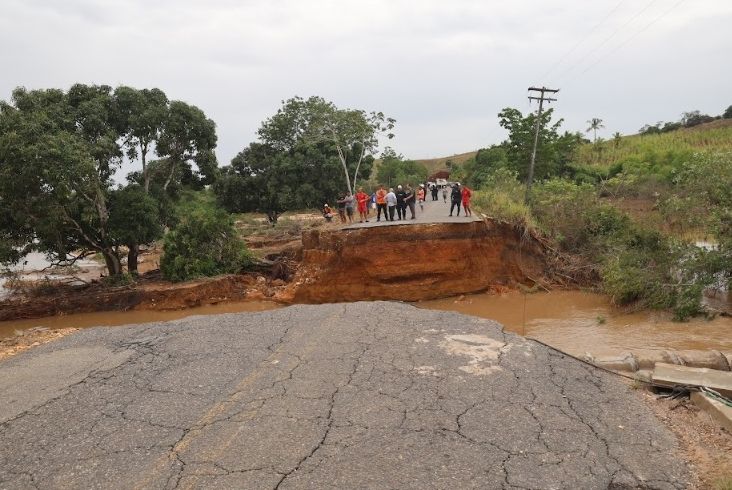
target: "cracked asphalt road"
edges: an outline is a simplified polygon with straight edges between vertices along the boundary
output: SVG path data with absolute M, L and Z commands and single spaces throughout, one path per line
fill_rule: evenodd
M 0 362 L 0 488 L 623 488 L 685 488 L 685 464 L 675 456 L 675 440 L 631 391 L 614 377 L 518 336 L 503 333 L 498 323 L 454 313 L 423 310 L 401 303 L 367 302 L 313 306 L 301 305 L 266 312 L 194 317 L 167 323 L 89 329 Z

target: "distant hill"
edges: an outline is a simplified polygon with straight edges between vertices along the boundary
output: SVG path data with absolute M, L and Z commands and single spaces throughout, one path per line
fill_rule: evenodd
M 600 152 L 592 142 L 581 146 L 574 160 L 581 163 L 599 166 L 608 166 L 632 156 L 664 152 L 704 151 L 709 150 L 732 151 L 732 119 L 721 119 L 689 128 L 683 128 L 670 132 L 658 134 L 637 134 L 622 137 L 617 143 L 612 139 L 605 140 L 602 144 Z
M 456 164 L 460 164 L 472 157 L 476 155 L 477 151 L 465 152 L 467 153 L 457 154 L 452 156 L 429 159 L 416 159 L 415 161 L 425 166 L 429 175 L 441 170 L 448 170 L 446 163 L 449 160 Z
M 683 128 L 666 133 L 658 134 L 638 134 L 623 136 L 617 144 L 611 139 L 603 140 L 602 151 L 598 153 L 594 144 L 590 143 L 581 146 L 573 160 L 592 165 L 607 166 L 634 155 L 642 155 L 649 152 L 655 153 L 669 151 L 700 151 L 709 150 L 732 151 L 732 119 L 721 119 L 689 128 Z M 415 159 L 415 161 L 424 165 L 427 169 L 429 175 L 441 170 L 448 170 L 446 163 L 449 159 L 457 164 L 461 164 L 477 154 L 477 150 L 449 156 L 429 159 Z M 379 164 L 380 160 L 376 160 L 374 169 Z

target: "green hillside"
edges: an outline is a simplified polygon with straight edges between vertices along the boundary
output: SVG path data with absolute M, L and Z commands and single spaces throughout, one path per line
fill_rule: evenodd
M 690 128 L 683 128 L 671 132 L 658 134 L 641 134 L 626 136 L 617 141 L 611 140 L 604 141 L 598 146 L 591 143 L 581 146 L 575 158 L 578 163 L 588 164 L 603 167 L 609 166 L 635 156 L 640 157 L 653 154 L 666 153 L 685 153 L 691 151 L 721 150 L 725 151 L 732 150 L 732 119 L 722 119 Z
M 414 160 L 426 167 L 429 175 L 441 170 L 449 170 L 446 164 L 449 159 L 456 164 L 461 164 L 476 155 L 477 151 L 468 152 L 451 156 L 429 159 L 420 159 Z

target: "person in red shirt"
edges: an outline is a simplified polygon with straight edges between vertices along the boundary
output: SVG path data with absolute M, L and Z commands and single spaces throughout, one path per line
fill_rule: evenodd
M 360 218 L 360 222 L 369 221 L 367 214 L 368 211 L 367 206 L 370 199 L 369 195 L 364 192 L 362 187 L 358 191 L 355 196 L 357 204 Z
M 471 190 L 466 186 L 462 186 L 462 203 L 465 216 L 472 216 L 472 212 L 470 208 L 470 202 L 472 195 Z

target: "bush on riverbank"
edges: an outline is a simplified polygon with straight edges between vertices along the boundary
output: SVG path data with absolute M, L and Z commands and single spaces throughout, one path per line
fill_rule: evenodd
M 587 183 L 578 184 L 566 179 L 555 178 L 534 185 L 530 207 L 523 203 L 524 187 L 509 171 L 499 169 L 488 178 L 484 187 L 476 192 L 474 209 L 542 234 L 555 244 L 557 253 L 571 259 L 562 261 L 566 268 L 559 272 L 574 277 L 589 278 L 619 305 L 633 305 L 639 308 L 673 309 L 677 319 L 684 319 L 702 313 L 701 300 L 703 289 L 713 283 L 714 274 L 725 268 L 716 255 L 718 251 L 705 251 L 676 239 L 646 224 L 634 220 L 627 214 L 601 199 L 597 187 Z
M 240 272 L 252 263 L 252 257 L 237 234 L 232 217 L 222 209 L 201 209 L 181 217 L 177 226 L 166 235 L 164 243 L 164 252 L 160 264 L 163 275 L 168 279 L 174 281 L 182 281 L 198 277 Z

